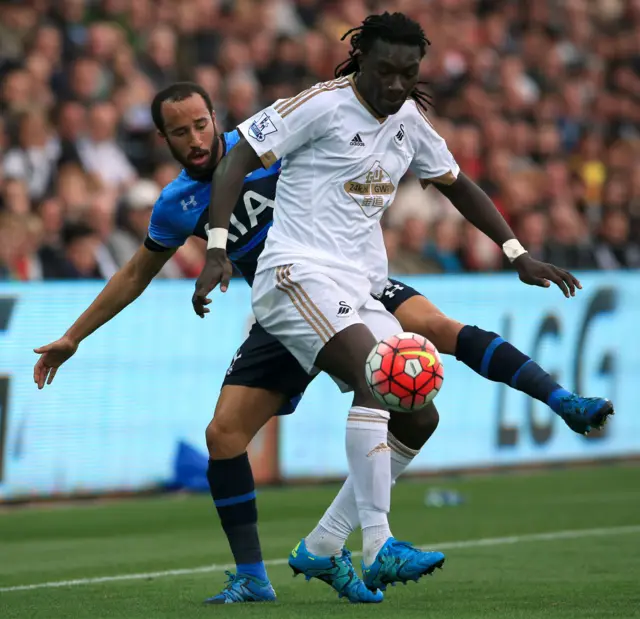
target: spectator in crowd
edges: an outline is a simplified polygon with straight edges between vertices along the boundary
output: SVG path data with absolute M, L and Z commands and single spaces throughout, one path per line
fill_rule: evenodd
M 225 120 L 226 126 L 235 127 L 258 110 L 258 86 L 254 78 L 245 73 L 233 74 L 228 78 L 227 83 L 226 101 L 225 103 L 226 115 Z
M 94 229 L 83 223 L 68 223 L 62 231 L 62 251 L 43 264 L 43 279 L 103 279 L 104 275 L 100 270 L 98 264 L 98 251 L 100 244 L 100 238 Z
M 585 221 L 581 218 L 575 206 L 571 204 L 559 203 L 550 209 L 550 228 L 549 241 L 547 245 L 547 260 L 560 267 L 579 269 L 589 269 L 595 266 L 593 251 L 589 243 L 589 235 Z
M 535 259 L 543 261 L 548 261 L 546 245 L 549 233 L 549 224 L 547 214 L 541 209 L 534 209 L 523 212 L 516 221 L 515 230 L 519 239 Z
M 140 248 L 146 237 L 153 206 L 160 195 L 161 187 L 151 180 L 141 179 L 134 184 L 127 192 L 124 198 L 122 214 L 122 224 L 109 236 L 108 245 L 113 255 L 118 268 L 122 267 L 134 254 Z M 178 278 L 182 276 L 182 272 L 172 259 L 162 269 L 156 276 L 162 278 Z
M 114 254 L 110 245 L 110 241 L 116 229 L 117 192 L 113 190 L 103 190 L 92 194 L 88 204 L 79 215 L 78 222 L 84 224 L 93 230 L 100 241 L 95 250 L 96 263 L 99 271 L 105 278 L 109 278 L 117 272 L 118 266 Z
M 4 211 L 0 213 L 0 279 L 11 280 L 17 280 L 21 279 L 19 272 L 21 257 L 28 243 L 25 221 L 25 216 L 8 211 Z
M 21 113 L 17 121 L 18 135 L 16 146 L 8 151 L 4 159 L 4 172 L 7 177 L 20 179 L 27 185 L 29 196 L 36 201 L 43 197 L 53 181 L 60 148 L 51 134 L 49 124 L 45 114 L 42 110 L 35 109 Z
M 178 79 L 177 65 L 176 67 L 177 57 L 176 48 L 177 44 L 175 32 L 167 25 L 159 25 L 150 33 L 146 50 L 141 59 L 141 63 L 145 72 L 151 79 L 156 89 L 162 89 Z
M 20 67 L 16 67 L 7 71 L 2 79 L 2 86 L 0 90 L 0 108 L 3 112 L 7 121 L 15 121 L 16 116 L 21 112 L 26 111 L 29 107 L 33 105 L 34 95 L 34 91 L 32 78 L 28 71 Z
M 348 46 L 339 37 L 371 12 L 401 10 L 422 23 L 431 41 L 421 75 L 434 97 L 430 118 L 466 172 L 485 189 L 534 255 L 569 268 L 637 269 L 640 240 L 640 14 L 636 0 L 551 2 L 464 0 L 354 0 L 346 3 L 315 0 L 56 0 L 0 0 L 0 226 L 0 278 L 108 277 L 142 240 L 153 195 L 180 173 L 153 127 L 148 107 L 156 90 L 182 78 L 197 81 L 212 95 L 220 131 L 230 130 L 255 110 L 333 76 L 334 67 L 347 56 Z M 424 189 L 410 176 L 401 183 L 396 201 L 385 218 L 384 234 L 392 270 L 397 273 L 478 271 L 508 268 L 491 242 L 465 224 L 440 192 Z M 191 277 L 198 272 L 204 250 L 198 240 L 190 240 L 166 266 L 166 277 Z
M 630 242 L 630 224 L 628 215 L 621 209 L 609 209 L 605 213 L 601 221 L 595 255 L 597 267 L 601 269 L 615 269 L 640 268 L 640 248 L 637 243 Z
M 439 272 L 443 270 L 435 259 L 428 255 L 427 248 L 429 233 L 428 223 L 423 218 L 406 217 L 400 230 L 398 247 L 394 253 L 393 270 L 407 274 L 415 274 L 427 272 Z
M 87 117 L 87 110 L 80 102 L 73 100 L 61 100 L 52 111 L 55 128 L 55 140 L 57 141 L 58 163 L 60 165 L 67 163 L 81 164 L 81 161 L 78 148 L 81 139 L 86 131 Z
M 463 268 L 461 257 L 461 237 L 459 231 L 461 226 L 459 220 L 449 217 L 444 217 L 435 223 L 433 237 L 423 249 L 424 255 L 437 265 L 437 270 L 441 272 L 448 272 L 452 273 L 461 272 Z
M 107 70 L 100 65 L 98 61 L 88 56 L 80 56 L 73 61 L 64 75 L 65 86 L 63 91 L 67 98 L 75 98 L 87 105 L 97 101 L 103 98 L 108 94 L 110 86 L 109 81 L 109 76 Z
M 5 179 L 0 196 L 2 204 L 4 210 L 19 215 L 25 215 L 30 212 L 31 204 L 28 187 L 26 183 L 23 179 L 10 177 Z
M 109 188 L 123 189 L 130 185 L 136 178 L 136 172 L 123 149 L 118 143 L 116 137 L 118 119 L 116 106 L 109 102 L 100 102 L 92 105 L 89 111 L 87 136 L 80 139 L 78 147 L 81 162 L 86 171 L 99 177 L 104 185 Z

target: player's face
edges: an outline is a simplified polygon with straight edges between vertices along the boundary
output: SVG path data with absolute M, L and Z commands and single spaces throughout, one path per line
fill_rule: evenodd
M 418 80 L 421 57 L 419 46 L 390 43 L 378 39 L 366 54 L 360 56 L 360 73 L 357 84 L 360 93 L 374 110 L 382 116 L 388 116 L 398 112 L 414 87 Z
M 215 116 L 210 113 L 204 100 L 201 96 L 195 94 L 190 97 L 181 101 L 173 102 L 164 102 L 161 107 L 164 124 L 164 136 L 173 156 L 189 172 L 199 174 L 214 169 L 217 141 L 217 134 L 214 122 Z

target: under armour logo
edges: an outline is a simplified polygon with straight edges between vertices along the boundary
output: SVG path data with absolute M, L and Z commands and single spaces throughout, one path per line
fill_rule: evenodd
M 189 201 L 183 200 L 182 199 L 181 204 L 183 211 L 187 211 L 189 208 L 197 206 L 197 202 L 195 198 L 195 195 L 190 195 L 189 197 Z
M 339 307 L 337 313 L 338 316 L 346 316 L 350 315 L 353 311 L 353 309 L 346 302 L 342 301 L 339 302 Z
M 385 287 L 385 289 L 383 293 L 385 297 L 392 298 L 396 295 L 394 294 L 399 291 L 404 289 L 404 286 L 401 286 L 397 284 Z

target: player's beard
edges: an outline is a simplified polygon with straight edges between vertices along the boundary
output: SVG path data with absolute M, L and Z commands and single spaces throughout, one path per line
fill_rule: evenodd
M 199 181 L 206 181 L 211 180 L 217 164 L 218 152 L 218 146 L 220 137 L 216 128 L 214 128 L 214 133 L 211 144 L 208 150 L 209 158 L 205 164 L 199 165 L 194 165 L 189 158 L 182 155 L 175 149 L 170 140 L 166 140 L 173 157 L 182 165 L 190 177 Z

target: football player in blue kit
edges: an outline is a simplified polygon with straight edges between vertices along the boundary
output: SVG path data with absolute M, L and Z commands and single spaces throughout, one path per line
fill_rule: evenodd
M 275 596 L 263 562 L 257 527 L 256 493 L 247 451 L 250 441 L 273 415 L 292 413 L 311 378 L 290 353 L 274 338 L 255 323 L 225 376 L 212 420 L 205 431 L 209 458 L 207 475 L 211 494 L 238 568 L 221 593 L 207 600 L 210 604 L 274 600 Z M 154 123 L 177 161 L 184 166 L 179 176 L 164 188 L 153 210 L 145 244 L 110 280 L 100 294 L 60 339 L 34 350 L 40 356 L 34 367 L 34 380 L 40 389 L 52 382 L 59 367 L 75 353 L 80 343 L 134 301 L 145 289 L 177 249 L 192 235 L 206 239 L 212 175 L 218 162 L 239 142 L 238 131 L 218 134 L 211 99 L 200 86 L 190 83 L 176 83 L 157 94 L 151 106 Z M 452 355 L 485 378 L 507 384 L 547 404 L 576 432 L 583 433 L 601 425 L 612 410 L 610 401 L 599 398 L 583 398 L 562 388 L 537 364 L 498 335 L 448 318 L 414 288 L 392 279 L 379 299 L 399 320 L 405 330 L 419 333 L 430 339 L 441 352 Z M 277 161 L 270 169 L 258 169 L 247 176 L 231 220 L 227 249 L 231 261 L 250 286 L 253 282 L 257 261 L 272 221 L 273 202 L 280 165 Z M 436 429 L 439 417 L 433 404 L 412 415 L 391 416 L 388 442 L 394 459 L 403 470 Z M 347 551 L 333 560 L 330 583 L 339 594 L 353 601 L 378 601 L 355 573 Z M 202 305 L 196 307 L 201 318 L 210 310 Z

